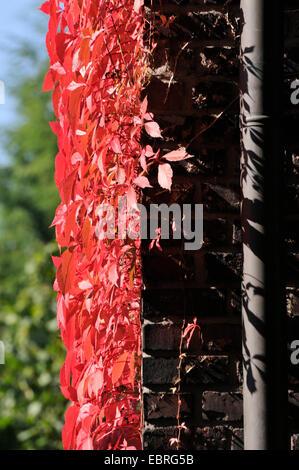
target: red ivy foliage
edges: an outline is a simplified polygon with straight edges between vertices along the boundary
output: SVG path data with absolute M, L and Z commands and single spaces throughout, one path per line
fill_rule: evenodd
M 56 157 L 55 179 L 61 198 L 53 223 L 61 257 L 52 257 L 57 270 L 54 287 L 57 292 L 57 316 L 62 338 L 67 350 L 66 359 L 60 374 L 62 394 L 72 402 L 66 413 L 63 434 L 64 448 L 77 450 L 140 449 L 142 420 L 140 375 L 141 363 L 141 333 L 140 310 L 141 274 L 140 239 L 120 238 L 111 239 L 100 236 L 101 205 L 107 203 L 116 208 L 120 197 L 127 196 L 128 208 L 136 207 L 140 189 L 151 186 L 146 175 L 148 166 L 155 162 L 159 164 L 158 181 L 163 188 L 170 189 L 172 178 L 171 162 L 189 157 L 183 148 L 160 157 L 149 145 L 142 149 L 140 141 L 142 127 L 152 137 L 161 137 L 160 128 L 147 111 L 147 99 L 140 100 L 146 77 L 148 51 L 143 42 L 144 29 L 143 0 L 48 0 L 40 9 L 50 17 L 46 42 L 51 65 L 44 81 L 43 91 L 53 90 L 52 99 L 57 121 L 50 124 L 58 140 L 59 151 Z
M 142 152 L 140 135 L 146 113 L 146 101 L 141 102 L 140 95 L 145 77 L 147 55 L 143 42 L 144 21 L 142 11 L 142 0 L 49 0 L 42 5 L 41 10 L 50 15 L 48 32 L 46 41 L 50 60 L 50 68 L 45 78 L 43 90 L 53 90 L 53 104 L 57 120 L 51 126 L 58 139 L 59 152 L 56 158 L 55 178 L 61 199 L 54 221 L 61 256 L 53 258 L 57 271 L 54 287 L 58 293 L 58 322 L 67 353 L 60 375 L 62 393 L 72 402 L 66 414 L 63 432 L 63 444 L 66 449 L 140 449 L 141 406 L 140 395 L 140 297 L 141 287 L 140 264 L 140 240 L 100 238 L 97 232 L 99 225 L 99 208 L 102 203 L 108 203 L 115 207 L 119 197 L 130 194 L 129 203 L 134 204 L 138 198 L 134 181 L 137 176 Z

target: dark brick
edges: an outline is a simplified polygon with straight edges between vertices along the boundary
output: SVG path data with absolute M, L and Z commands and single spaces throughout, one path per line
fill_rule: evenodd
M 289 385 L 293 387 L 296 386 L 296 387 L 299 386 L 299 365 L 297 364 L 295 365 L 290 362 L 292 361 L 289 361 L 288 366 L 288 379 Z M 289 354 L 291 355 L 291 351 Z
M 241 352 L 241 337 L 242 339 L 241 324 L 232 324 L 218 323 L 216 324 L 212 324 L 202 325 L 202 331 L 204 342 L 203 347 L 203 351 L 208 351 L 212 353 L 221 353 L 230 351 Z
M 202 323 L 200 332 L 197 328 L 192 337 L 188 350 L 189 354 L 196 353 L 204 354 L 206 351 L 217 352 L 228 351 L 234 349 L 240 350 L 241 342 L 241 326 L 238 324 L 213 323 L 209 324 Z M 182 332 L 181 327 L 173 324 L 152 323 L 143 325 L 143 342 L 145 351 L 170 351 L 179 352 L 180 339 Z M 182 349 L 186 349 L 186 341 L 184 340 Z
M 299 45 L 299 17 L 298 12 L 291 11 L 285 14 L 286 23 L 285 34 L 289 40 L 297 40 L 298 42 L 297 44 Z M 297 7 L 298 9 L 298 5 L 297 3 Z
M 209 212 L 232 212 L 239 211 L 240 207 L 240 190 L 238 186 L 234 185 L 226 186 L 213 184 L 203 184 L 203 202 L 205 210 Z
M 196 357 L 188 356 L 183 361 L 181 370 L 182 380 L 182 384 L 193 385 L 206 385 L 223 384 L 231 380 L 229 375 L 230 369 L 228 356 L 200 356 Z M 163 359 L 165 358 L 144 357 L 143 362 L 143 381 L 145 385 L 174 384 L 178 375 L 177 367 L 178 365 L 178 358 Z
M 231 17 L 229 22 L 227 17 L 221 13 L 215 12 L 214 11 L 206 12 L 189 11 L 188 13 L 177 14 L 175 19 L 168 28 L 164 27 L 157 22 L 156 27 L 160 38 L 166 38 L 177 39 L 187 41 L 200 39 L 201 41 L 208 40 L 227 40 L 231 41 L 235 39 L 236 34 L 238 27 L 238 21 L 236 17 Z
M 213 246 L 225 245 L 229 242 L 227 232 L 227 220 L 219 218 L 217 219 L 204 221 L 204 244 L 205 248 Z
M 167 359 L 165 358 L 143 357 L 143 385 L 155 385 L 172 384 L 177 376 L 177 367 L 179 362 L 178 358 L 171 358 Z
M 177 437 L 177 427 L 175 426 L 159 427 L 151 425 L 147 425 L 143 430 L 143 442 L 144 450 L 158 451 L 162 451 L 173 450 L 170 444 L 170 439 Z
M 241 421 L 243 414 L 243 408 L 242 395 L 238 393 L 218 392 L 208 391 L 203 393 L 203 417 L 205 420 L 226 421 Z
M 287 267 L 286 274 L 286 280 L 292 283 L 297 282 L 298 278 L 299 264 L 299 253 L 290 252 L 287 254 L 286 267 Z M 299 197 L 299 190 L 298 192 L 298 199 Z M 299 210 L 299 206 L 298 204 L 298 208 Z
M 169 80 L 160 80 L 154 76 L 147 88 L 147 93 L 149 98 L 149 102 L 148 109 L 152 112 L 164 111 L 166 107 L 167 112 L 172 112 L 180 114 L 184 110 L 189 110 L 190 102 L 188 99 L 188 95 L 192 96 L 191 95 L 191 88 L 184 82 L 172 82 L 168 92 L 168 84 Z M 163 103 L 167 97 L 166 104 Z
M 166 325 L 160 324 L 145 324 L 143 327 L 143 342 L 145 351 L 173 351 L 178 354 L 182 332 L 182 328 L 178 326 L 170 324 Z M 188 350 L 191 352 L 200 352 L 202 349 L 201 335 L 199 329 L 196 329 L 192 337 Z M 186 339 L 184 339 L 184 349 L 186 349 Z
M 293 250 L 298 251 L 299 245 L 298 235 L 299 231 L 299 219 L 294 219 L 287 221 L 285 227 L 285 240 L 287 247 L 288 250 Z
M 181 264 L 181 258 L 179 254 L 171 257 L 163 252 L 161 253 L 156 250 L 153 250 L 150 255 L 143 255 L 143 277 L 145 285 L 151 285 L 151 283 L 161 283 L 162 281 L 169 282 L 171 281 L 194 280 L 194 259 L 189 255 L 184 255 L 184 265 Z M 162 241 L 160 246 L 164 247 L 164 241 Z
M 170 316 L 179 315 L 183 312 L 184 308 L 184 297 L 180 290 L 173 290 L 169 289 L 167 290 L 155 290 L 154 292 L 150 290 L 145 290 L 142 292 L 143 308 L 143 317 L 149 319 L 153 320 L 156 318 L 166 318 Z
M 230 446 L 230 432 L 226 427 L 222 426 L 213 426 L 215 427 L 196 428 L 194 435 L 194 450 L 200 451 L 201 450 L 229 450 Z
M 199 84 L 192 88 L 192 97 L 193 109 L 198 110 L 208 108 L 206 109 L 221 107 L 226 107 L 235 97 L 237 92 L 237 88 L 235 84 L 229 82 L 221 81 L 213 81 L 213 79 L 209 79 L 208 81 L 203 81 Z
M 188 311 L 196 312 L 198 319 L 200 319 L 206 316 L 210 318 L 216 316 L 220 317 L 226 315 L 226 294 L 225 290 L 213 288 L 207 289 L 198 289 L 200 288 L 188 291 L 188 298 L 190 303 L 188 305 L 189 308 Z
M 175 446 L 171 446 L 170 439 L 177 438 L 178 430 L 176 426 L 154 426 L 148 423 L 143 430 L 143 435 L 144 449 L 147 450 L 160 451 L 164 452 L 170 450 L 174 450 L 177 448 Z M 193 430 L 187 429 L 182 432 L 181 437 L 181 450 L 196 450 L 196 442 L 194 438 L 194 434 Z
M 187 313 L 195 311 L 199 318 L 206 316 L 211 317 L 224 315 L 226 308 L 226 298 L 224 290 L 214 288 L 206 289 L 191 289 L 185 288 L 186 300 L 182 290 L 179 289 L 147 290 L 142 291 L 143 306 L 143 317 L 153 321 L 163 318 L 171 318 L 172 320 L 176 317 L 181 317 L 185 309 L 185 300 Z
M 193 47 L 179 40 L 162 39 L 157 41 L 157 45 L 154 51 L 151 65 L 151 69 L 156 76 L 167 77 L 171 78 L 172 74 L 175 81 L 178 80 L 188 79 L 191 74 L 196 74 L 196 64 L 197 50 Z
M 195 154 L 202 151 L 203 148 L 212 149 L 224 149 L 228 151 L 234 146 L 239 138 L 238 115 L 237 109 L 232 106 L 229 112 L 229 119 L 220 119 L 215 122 L 214 117 L 207 111 L 200 118 L 196 119 L 193 118 L 193 124 L 192 129 L 193 139 L 189 149 L 190 154 Z M 220 112 L 221 106 L 213 112 Z M 237 184 L 235 189 L 238 189 Z
M 235 77 L 239 74 L 239 66 L 238 53 L 236 49 L 229 47 L 225 48 L 217 47 L 205 47 L 204 49 L 198 52 L 197 67 L 198 73 L 202 76 L 203 74 L 216 75 L 218 76 L 223 74 Z
M 151 204 L 166 204 L 170 206 L 175 203 L 176 204 L 190 204 L 194 203 L 194 192 L 195 186 L 190 182 L 186 181 L 178 184 L 174 182 L 173 183 L 171 192 L 162 189 L 158 184 L 154 185 L 153 184 L 153 188 L 147 188 L 143 193 L 143 203 L 147 208 Z
M 168 351 L 178 351 L 180 342 L 180 333 L 181 329 L 178 327 L 173 325 L 151 324 L 147 324 L 143 326 L 143 343 L 145 351 L 155 351 L 159 350 Z
M 212 252 L 205 255 L 205 263 L 207 271 L 207 275 L 208 279 L 215 281 L 220 281 L 225 279 L 227 281 L 235 282 L 241 281 L 242 261 L 243 260 L 242 253 L 230 253 Z
M 144 396 L 144 408 L 146 420 L 150 421 L 151 420 L 172 418 L 175 419 L 177 415 L 178 405 L 178 399 L 177 395 L 171 394 L 161 393 L 157 394 L 149 393 L 151 394 L 146 393 Z M 180 416 L 183 418 L 190 416 L 192 408 L 192 395 L 190 394 L 183 393 L 180 395 L 181 405 Z
M 215 384 L 219 384 L 227 382 L 229 377 L 229 361 L 228 356 L 200 356 L 196 358 L 189 358 L 188 356 L 183 365 L 184 379 L 187 384 L 210 385 Z

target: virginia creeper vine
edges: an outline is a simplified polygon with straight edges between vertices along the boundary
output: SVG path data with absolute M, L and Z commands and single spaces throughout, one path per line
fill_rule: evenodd
M 140 238 L 116 237 L 112 239 L 103 236 L 102 205 L 108 203 L 117 210 L 119 198 L 127 196 L 127 211 L 135 208 L 140 198 L 140 188 L 150 187 L 150 182 L 146 176 L 148 167 L 154 163 L 158 164 L 158 181 L 164 189 L 171 189 L 172 169 L 169 163 L 190 157 L 183 148 L 170 152 L 162 157 L 148 145 L 143 149 L 140 140 L 142 128 L 152 137 L 161 138 L 160 128 L 147 109 L 147 99 L 140 100 L 147 79 L 148 51 L 144 43 L 145 20 L 143 14 L 143 0 L 50 0 L 43 3 L 41 10 L 49 16 L 49 27 L 46 41 L 50 64 L 44 83 L 43 91 L 53 90 L 52 101 L 57 121 L 50 124 L 57 137 L 59 151 L 56 157 L 55 181 L 61 198 L 53 223 L 61 256 L 52 258 L 57 270 L 54 287 L 57 292 L 57 320 L 67 352 L 60 376 L 62 393 L 71 403 L 66 413 L 63 434 L 64 448 L 77 450 L 140 449 L 142 420 L 140 375 L 141 341 L 140 305 L 141 275 Z

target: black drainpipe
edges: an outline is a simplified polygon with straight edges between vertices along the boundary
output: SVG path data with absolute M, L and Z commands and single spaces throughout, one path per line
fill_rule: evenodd
M 281 100 L 282 96 L 283 19 L 282 4 L 281 0 L 241 0 L 242 31 L 241 36 L 241 138 L 242 153 L 241 166 L 243 251 L 244 255 L 242 293 L 244 400 L 244 438 L 246 450 L 276 450 L 288 448 L 287 417 L 287 349 L 285 299 L 283 284 L 283 222 L 282 215 L 283 193 L 282 112 Z

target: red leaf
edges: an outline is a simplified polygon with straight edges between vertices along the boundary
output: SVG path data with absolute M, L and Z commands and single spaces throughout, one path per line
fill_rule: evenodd
M 118 154 L 122 153 L 122 151 L 120 141 L 118 137 L 116 135 L 116 138 L 115 136 L 111 142 L 111 147 L 114 152 Z
M 193 157 L 187 153 L 185 148 L 180 148 L 180 149 L 172 151 L 162 156 L 168 161 L 179 161 Z
M 140 111 L 141 117 L 143 118 L 147 111 L 148 101 L 147 97 L 145 97 L 141 104 Z
M 77 254 L 76 250 L 71 251 L 67 250 L 63 253 L 62 258 L 62 270 L 63 288 L 62 290 L 63 294 L 64 294 L 70 290 L 72 286 L 75 273 L 76 265 Z
M 60 124 L 57 122 L 49 122 L 50 128 L 51 126 L 52 132 L 56 135 L 58 135 L 60 130 Z
M 75 449 L 74 438 L 76 427 L 75 428 L 77 418 L 79 413 L 80 409 L 77 405 L 72 405 L 67 409 L 65 417 L 65 425 L 63 426 L 62 435 L 63 445 L 65 450 L 70 450 L 71 448 Z
M 132 186 L 128 189 L 127 194 L 127 203 L 128 209 L 136 209 L 138 208 L 137 203 L 137 198 L 136 193 L 133 187 Z
M 187 340 L 187 348 L 188 348 L 193 335 L 197 327 L 199 330 L 201 329 L 199 325 L 196 324 L 197 320 L 197 318 L 195 318 L 194 317 L 192 325 L 190 322 L 187 326 L 184 331 L 182 336 L 183 338 L 187 337 L 188 334 L 189 336 Z
M 147 122 L 144 124 L 146 132 L 152 137 L 157 138 L 162 138 L 160 128 L 157 122 L 151 121 L 149 122 Z
M 109 280 L 112 284 L 117 286 L 118 277 L 117 266 L 115 262 L 110 268 L 109 270 L 108 277 Z
M 131 383 L 133 387 L 136 379 L 135 374 L 135 351 L 133 351 L 131 355 L 130 363 L 129 368 L 130 366 Z
M 172 181 L 173 173 L 172 169 L 170 165 L 166 163 L 167 164 L 160 164 L 158 168 L 158 181 L 161 187 L 166 189 L 171 190 Z
M 139 13 L 141 7 L 144 3 L 144 0 L 134 0 L 134 11 L 137 13 Z
M 138 176 L 138 177 L 134 179 L 134 183 L 138 186 L 142 188 L 151 187 L 152 187 L 149 182 L 148 178 L 144 176 Z
M 53 79 L 52 72 L 49 70 L 46 75 L 44 81 L 43 85 L 42 92 L 46 92 L 52 90 L 54 86 L 55 83 Z
M 45 1 L 39 9 L 44 13 L 49 15 L 50 13 L 50 3 L 49 1 Z
M 64 201 L 67 205 L 73 198 L 73 189 L 76 178 L 77 180 L 78 174 L 77 170 L 74 170 L 71 174 L 70 173 L 64 181 L 64 188 L 63 186 L 64 192 Z
M 90 222 L 89 217 L 86 217 L 83 226 L 82 231 L 82 235 L 83 247 L 87 248 L 89 243 L 91 231 L 92 227 Z
M 125 365 L 126 365 L 127 359 L 129 353 L 127 351 L 120 356 L 118 360 L 114 363 L 112 371 L 112 383 L 113 385 L 119 380 L 123 373 Z

